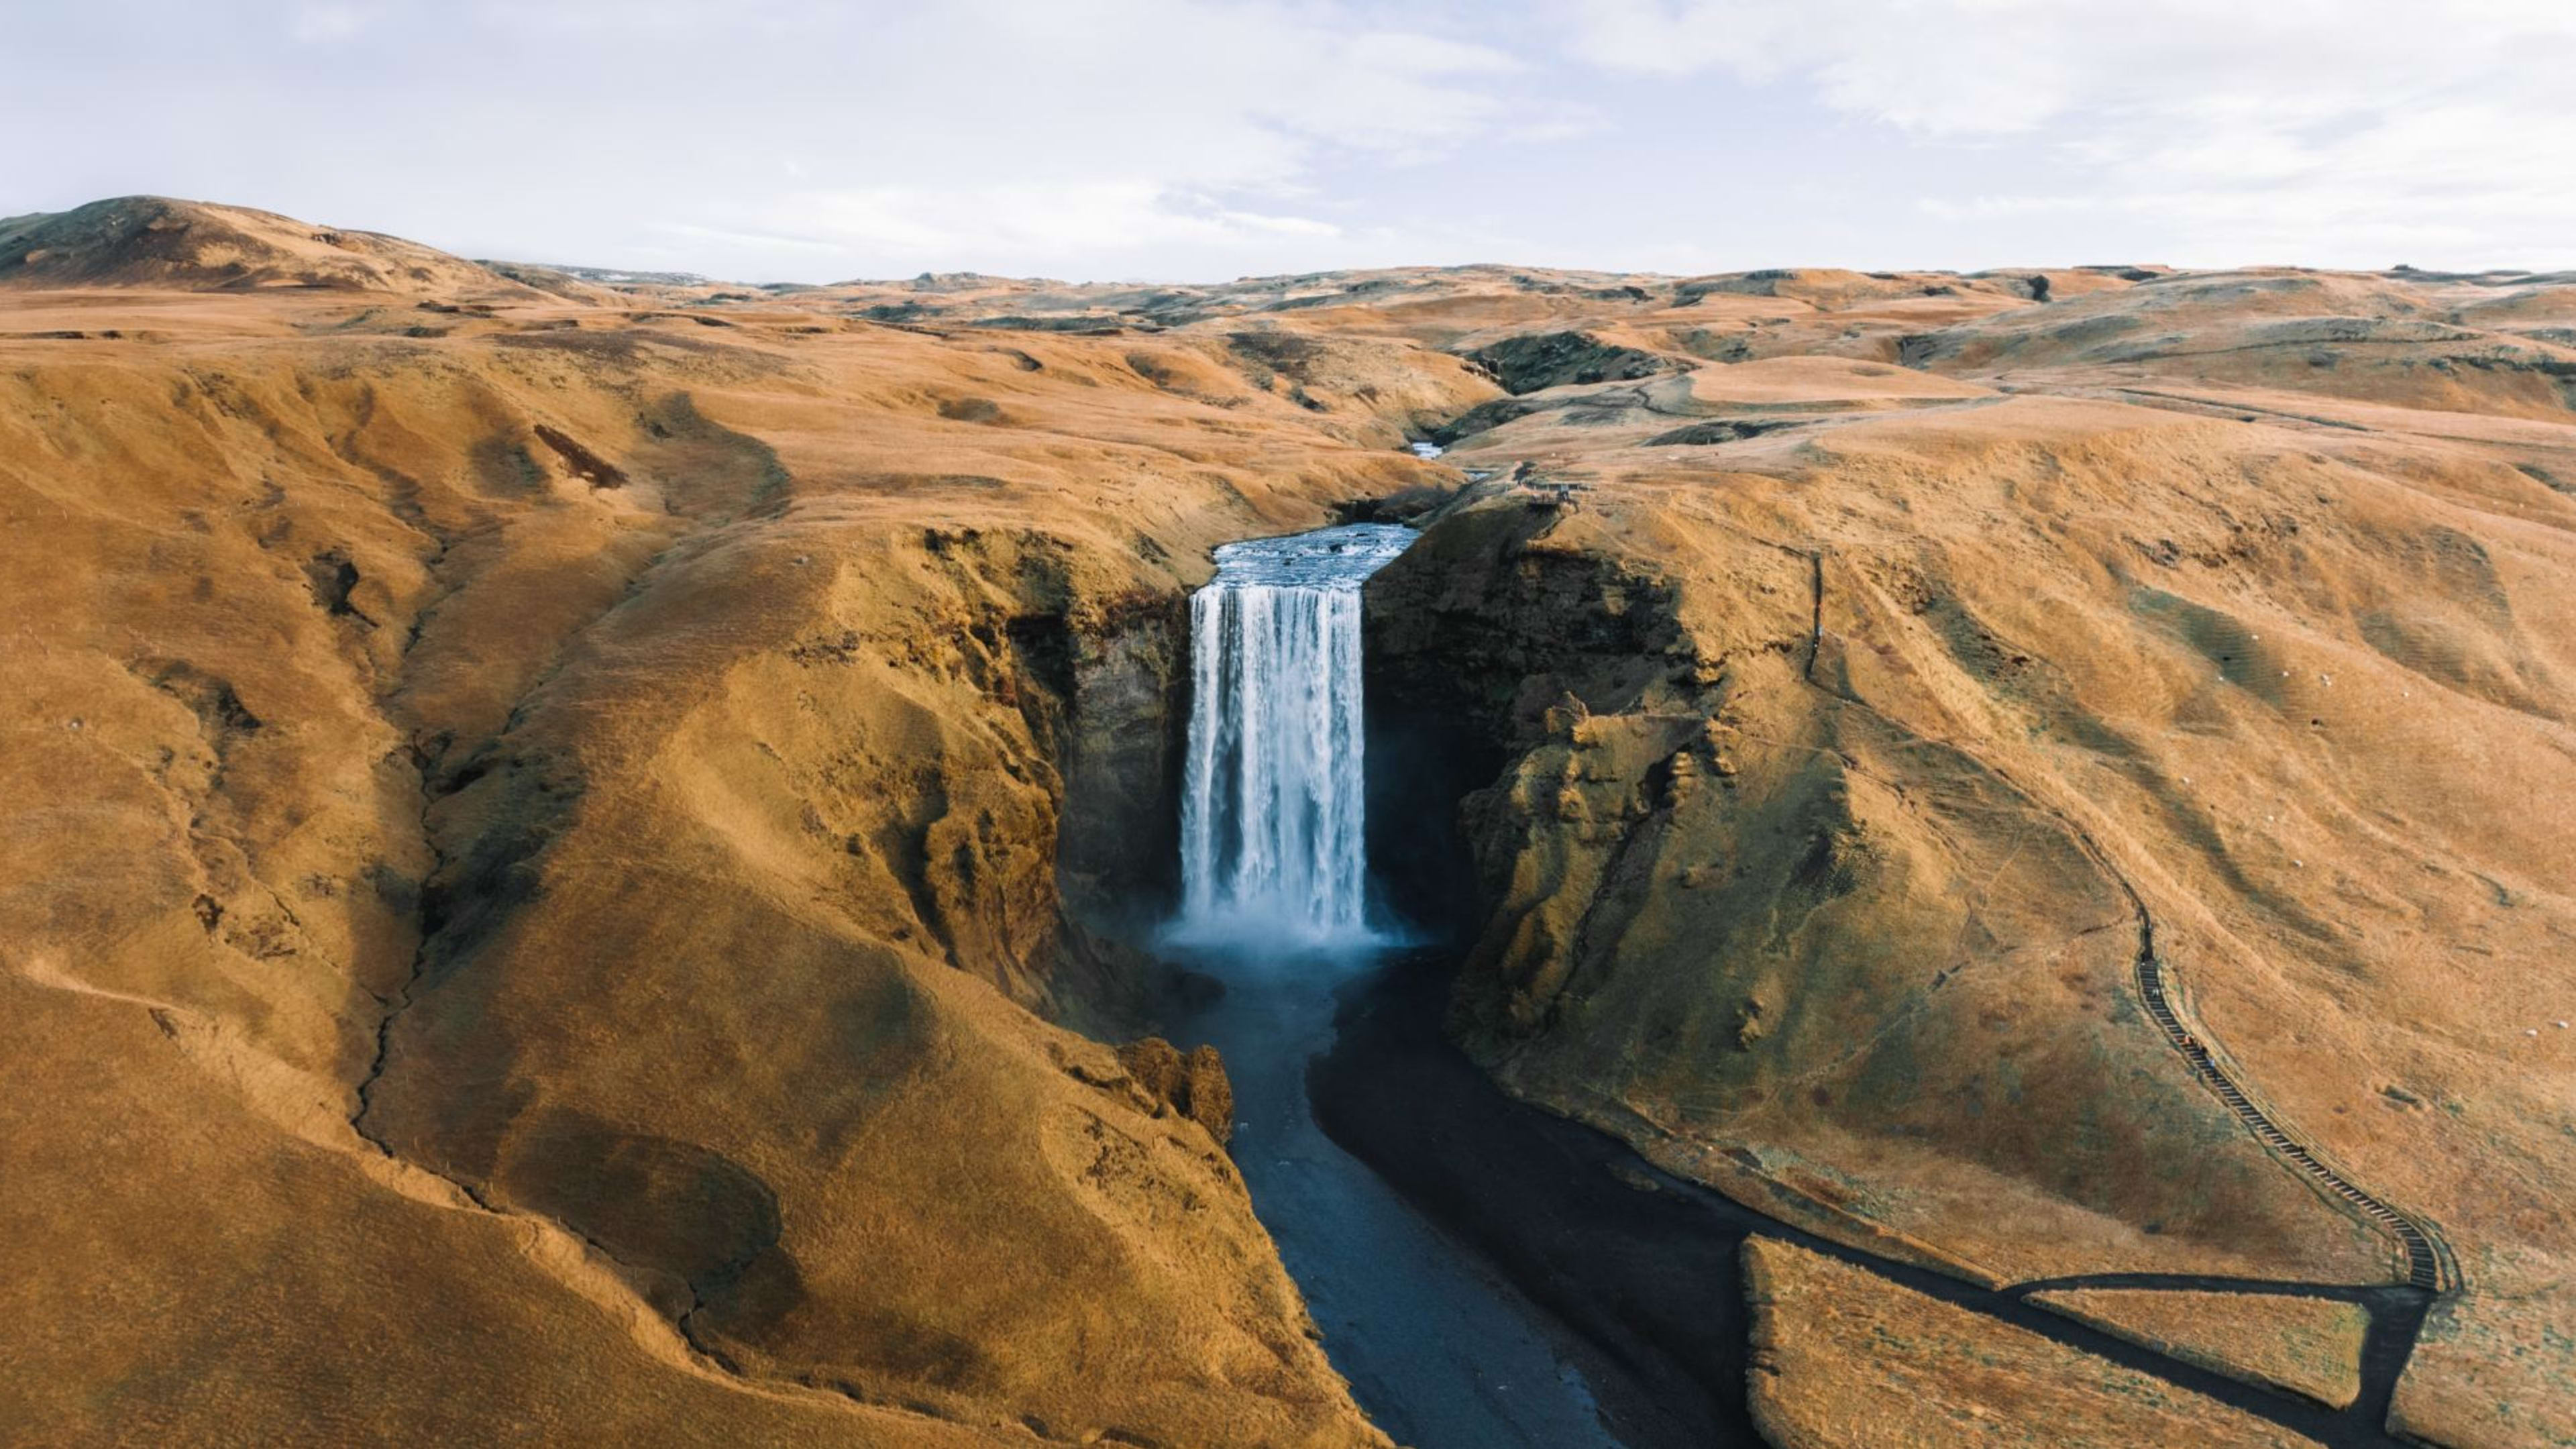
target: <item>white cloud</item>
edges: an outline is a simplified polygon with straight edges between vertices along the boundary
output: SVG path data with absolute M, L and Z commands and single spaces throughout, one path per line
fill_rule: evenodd
M 986 254 L 1053 256 L 1089 262 L 1178 243 L 1226 247 L 1279 239 L 1327 243 L 1343 234 L 1337 225 L 1308 218 L 1238 209 L 1149 180 L 1060 183 L 1002 184 L 974 187 L 874 187 L 790 195 L 772 210 L 769 230 L 734 236 L 785 250 L 827 251 L 861 255 L 968 256 Z
M 1704 268 L 1801 263 L 1970 266 L 2038 260 L 2576 263 L 2576 0 L 1269 0 L 142 0 L 23 7 L 0 51 L 0 127 L 43 137 L 0 177 L 0 215 L 140 190 L 231 200 L 477 253 L 807 280 L 952 269 L 1162 277 L 1469 259 Z
M 1520 66 L 1491 47 L 1376 25 L 1347 7 L 1260 3 L 1215 5 L 1174 0 L 1097 0 L 1067 4 L 972 0 L 820 44 L 862 64 L 809 100 L 800 124 L 840 131 L 825 161 L 808 154 L 795 191 L 754 204 L 754 231 L 841 247 L 860 267 L 968 265 L 997 270 L 1129 266 L 1135 256 L 1180 252 L 1220 258 L 1295 249 L 1329 256 L 1346 231 L 1332 216 L 1307 214 L 1325 174 L 1354 160 L 1401 166 L 1436 159 L 1488 131 L 1505 109 L 1494 88 Z
M 1503 50 L 1382 0 L 863 0 L 326 0 L 267 14 L 255 0 L 140 0 L 154 24 L 71 11 L 48 17 L 26 50 L 0 46 L 0 121 L 23 115 L 73 143 L 46 156 L 48 173 L 98 175 L 94 186 L 210 195 L 413 233 L 458 248 L 616 263 L 624 253 L 695 237 L 710 269 L 887 274 L 964 266 L 986 269 L 1331 264 L 1352 255 L 1354 207 L 1333 182 L 1354 170 L 1400 170 L 1446 159 L 1509 119 L 1525 65 Z
M 1726 74 L 1748 81 L 1802 85 L 1832 109 L 1883 124 L 1916 143 L 2028 146 L 2035 163 L 2079 174 L 2075 186 L 1925 206 L 1927 215 L 1988 218 L 2097 207 L 2121 216 L 2151 216 L 2190 250 L 2243 258 L 2249 249 L 2276 249 L 2279 259 L 2360 261 L 2435 236 L 2500 256 L 2545 251 L 2563 255 L 2576 221 L 2576 84 L 2576 5 L 2553 0 L 2139 0 L 2112 6 L 2081 0 L 1804 0 L 1563 0 L 1578 56 L 1610 70 L 1659 75 Z
M 324 44 L 349 39 L 365 28 L 369 18 L 365 13 L 349 5 L 305 5 L 297 13 L 289 31 L 292 38 L 302 44 Z

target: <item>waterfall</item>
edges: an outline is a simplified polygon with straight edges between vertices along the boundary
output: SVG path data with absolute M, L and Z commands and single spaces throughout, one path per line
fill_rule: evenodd
M 1218 575 L 1190 600 L 1193 692 L 1182 807 L 1182 936 L 1246 943 L 1358 941 L 1369 937 L 1365 840 L 1360 607 L 1361 583 L 1411 542 L 1413 531 L 1394 525 L 1351 525 L 1288 538 L 1248 541 L 1217 549 Z

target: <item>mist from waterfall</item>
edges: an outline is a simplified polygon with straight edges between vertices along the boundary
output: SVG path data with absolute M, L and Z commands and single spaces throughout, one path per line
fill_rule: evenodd
M 1360 523 L 1291 537 L 1246 541 L 1217 549 L 1218 574 L 1190 600 L 1193 691 L 1182 807 L 1182 909 L 1171 935 L 1183 941 L 1264 949 L 1372 944 L 1365 838 L 1360 589 L 1366 578 L 1402 552 L 1416 535 L 1403 526 Z

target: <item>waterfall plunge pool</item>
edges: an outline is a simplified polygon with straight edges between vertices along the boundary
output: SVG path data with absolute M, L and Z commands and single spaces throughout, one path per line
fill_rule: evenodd
M 1233 1155 L 1262 1218 L 1360 1405 L 1391 1435 L 1420 1449 L 1587 1449 L 1614 1446 L 1579 1364 L 1580 1345 L 1487 1264 L 1324 1134 L 1308 1101 L 1309 1063 L 1334 1047 L 1337 993 L 1384 970 L 1407 934 L 1374 894 L 1368 869 L 1360 589 L 1367 577 L 1399 555 L 1416 535 L 1400 525 L 1357 524 L 1218 548 L 1218 576 L 1191 598 L 1192 706 L 1184 765 L 1181 838 L 1182 910 L 1160 938 L 1162 955 L 1224 984 L 1224 996 L 1179 1026 L 1181 1034 L 1216 1046 L 1226 1062 L 1238 1103 Z

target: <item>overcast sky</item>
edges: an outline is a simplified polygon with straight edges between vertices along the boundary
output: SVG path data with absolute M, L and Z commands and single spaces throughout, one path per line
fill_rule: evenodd
M 0 215 L 146 191 L 257 206 L 328 224 L 393 232 L 470 255 L 809 281 L 967 269 L 1079 279 L 1200 279 L 1366 265 L 1480 261 L 1689 272 L 1783 265 L 1958 267 L 2123 262 L 2576 267 L 2576 0 L 1508 0 L 1382 4 L 1359 0 L 920 0 L 905 5 L 804 0 L 335 0 L 331 3 L 83 0 L 0 11 Z

